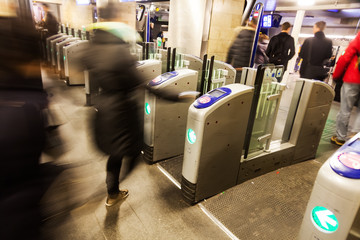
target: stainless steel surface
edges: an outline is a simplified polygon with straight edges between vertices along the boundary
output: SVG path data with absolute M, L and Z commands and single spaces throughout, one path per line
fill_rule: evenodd
M 304 79 L 297 80 L 305 82 L 295 118 L 289 142 L 296 146 L 293 163 L 309 159 L 315 158 L 315 156 L 327 118 L 329 113 L 334 96 L 334 91 L 330 86 L 323 82 Z

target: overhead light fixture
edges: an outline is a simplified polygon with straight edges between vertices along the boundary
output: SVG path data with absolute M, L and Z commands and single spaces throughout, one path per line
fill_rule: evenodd
M 315 0 L 298 0 L 298 5 L 301 6 L 310 6 L 315 4 Z
M 327 38 L 334 39 L 348 39 L 350 40 L 355 39 L 355 35 L 326 35 Z M 301 33 L 300 32 L 299 37 L 303 38 L 307 38 L 312 37 L 315 35 L 313 34 L 305 34 Z

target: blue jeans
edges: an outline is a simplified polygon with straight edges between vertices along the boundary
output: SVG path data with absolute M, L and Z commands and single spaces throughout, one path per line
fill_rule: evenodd
M 358 106 L 360 106 L 360 97 L 359 99 L 360 91 L 360 84 L 353 84 L 344 82 L 342 87 L 341 90 L 341 95 L 340 110 L 338 114 L 337 113 L 336 126 L 336 134 L 338 139 L 341 140 L 347 140 L 347 136 L 349 120 L 350 118 L 351 112 L 357 100 L 358 102 Z M 357 118 L 356 122 L 358 122 L 360 118 L 360 113 L 358 110 Z

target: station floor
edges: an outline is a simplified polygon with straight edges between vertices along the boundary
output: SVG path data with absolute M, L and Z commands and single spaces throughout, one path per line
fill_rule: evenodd
M 105 168 L 107 157 L 97 150 L 91 135 L 91 121 L 94 111 L 93 107 L 85 107 L 85 90 L 83 86 L 67 86 L 51 69 L 42 68 L 44 87 L 48 93 L 50 102 L 49 108 L 54 119 L 53 124 L 61 124 L 52 138 L 53 145 L 48 147 L 42 156 L 41 161 L 47 168 L 52 181 L 42 200 L 42 208 L 46 218 L 42 227 L 44 239 L 177 239 L 241 239 L 245 240 L 258 239 L 296 239 L 300 225 L 317 171 L 326 160 L 338 147 L 329 143 L 329 139 L 335 130 L 335 117 L 340 105 L 334 102 L 325 128 L 316 159 L 308 161 L 278 170 L 248 181 L 193 206 L 189 205 L 183 201 L 180 189 L 161 172 L 157 164 L 149 165 L 142 163 L 120 184 L 121 188 L 129 188 L 129 197 L 118 205 L 108 208 L 104 205 L 106 196 L 105 179 Z M 289 101 L 296 77 L 291 75 L 278 115 L 286 115 Z

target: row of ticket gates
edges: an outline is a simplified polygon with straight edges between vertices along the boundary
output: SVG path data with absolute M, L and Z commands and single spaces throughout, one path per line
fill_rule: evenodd
M 240 80 L 235 82 L 236 72 L 229 64 L 218 61 L 202 59 L 189 55 L 172 53 L 168 50 L 161 50 L 153 54 L 152 59 L 140 60 L 137 67 L 152 88 L 175 92 L 198 91 L 205 93 L 193 102 L 169 102 L 147 91 L 144 97 L 142 112 L 144 116 L 144 159 L 150 164 L 182 157 L 183 161 L 181 173 L 181 190 L 185 201 L 194 204 L 250 179 L 274 170 L 309 159 L 314 159 L 334 96 L 334 90 L 324 82 L 306 79 L 297 80 L 281 139 L 273 139 L 274 131 L 281 98 L 285 86 L 280 83 L 283 73 L 283 66 L 262 65 L 257 68 L 244 68 Z M 299 235 L 300 239 L 360 239 L 360 179 L 360 143 L 358 134 L 334 154 L 321 168 L 312 193 Z M 49 48 L 48 59 L 53 67 L 57 67 L 61 77 L 65 77 L 69 85 L 85 84 L 87 98 L 98 91 L 87 74 L 77 72 L 73 74 L 70 69 L 73 54 L 87 46 L 88 41 L 74 38 L 63 33 L 46 39 Z

